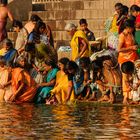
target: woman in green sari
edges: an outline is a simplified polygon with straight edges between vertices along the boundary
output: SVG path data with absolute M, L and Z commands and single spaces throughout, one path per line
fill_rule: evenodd
M 56 75 L 58 71 L 58 67 L 57 69 L 55 63 L 54 64 L 51 60 L 50 62 L 46 61 L 45 62 L 44 64 L 43 62 L 44 69 L 45 67 L 44 73 L 47 73 L 44 79 L 44 82 L 39 85 L 40 86 L 37 92 L 35 99 L 35 103 L 45 103 L 45 100 L 50 97 L 50 92 L 53 88 L 55 84 Z

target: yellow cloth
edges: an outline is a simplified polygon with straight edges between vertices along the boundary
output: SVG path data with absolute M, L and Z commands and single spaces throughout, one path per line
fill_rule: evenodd
M 60 71 L 58 71 L 56 77 L 56 83 L 55 87 L 51 90 L 51 94 L 55 94 L 56 97 L 59 103 L 64 103 L 66 100 L 68 88 L 68 77 L 64 72 Z M 74 99 L 74 91 L 73 89 L 71 96 L 70 97 L 70 101 L 73 101 Z
M 84 32 L 80 30 L 79 30 L 77 31 L 76 31 L 72 38 L 71 43 L 70 41 L 70 45 L 72 50 L 72 60 L 75 61 L 79 54 L 79 48 L 78 37 L 79 37 L 85 40 L 88 45 L 88 47 L 81 57 L 89 57 L 91 52 L 91 49 L 88 41 Z
M 118 32 L 118 26 L 116 25 L 117 23 L 117 15 L 114 15 L 111 26 L 110 31 L 110 32 L 114 33 Z
M 6 52 L 5 48 L 1 48 L 3 49 L 0 49 L 0 56 L 4 56 Z

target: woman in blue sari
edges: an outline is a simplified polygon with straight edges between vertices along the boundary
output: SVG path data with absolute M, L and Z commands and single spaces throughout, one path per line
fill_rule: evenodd
M 9 39 L 5 39 L 3 42 L 3 47 L 0 51 L 0 55 L 3 56 L 4 60 L 5 59 L 7 65 L 9 66 L 13 66 L 15 58 L 16 58 L 17 54 L 17 50 L 13 48 L 13 45 L 11 40 Z
M 50 92 L 53 88 L 55 84 L 56 79 L 56 75 L 58 71 L 58 67 L 57 69 L 56 66 L 51 60 L 51 62 L 45 61 L 44 65 L 43 63 L 44 70 L 45 68 L 44 73 L 47 73 L 44 79 L 44 82 L 39 85 L 40 86 L 37 92 L 35 99 L 35 103 L 45 103 L 45 100 L 50 97 Z

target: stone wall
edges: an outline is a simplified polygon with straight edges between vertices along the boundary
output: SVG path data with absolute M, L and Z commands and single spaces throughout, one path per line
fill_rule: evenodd
M 96 37 L 104 36 L 105 35 L 104 28 L 104 23 L 106 19 L 112 15 L 114 11 L 114 7 L 115 3 L 120 2 L 128 6 L 133 3 L 137 1 L 135 0 L 33 0 L 33 7 L 32 5 L 33 10 L 31 12 L 31 7 L 29 6 L 27 11 L 24 13 L 20 11 L 19 12 L 19 18 L 28 19 L 28 14 L 26 13 L 30 10 L 29 16 L 34 13 L 40 16 L 44 21 L 46 23 L 51 27 L 55 41 L 55 44 L 56 48 L 60 48 L 59 47 L 64 45 L 68 45 L 70 38 L 66 32 L 64 30 L 66 23 L 71 22 L 72 22 L 78 25 L 81 18 L 86 18 L 88 23 L 89 29 L 90 29 L 94 32 Z M 13 7 L 14 9 L 14 5 L 18 6 L 20 10 L 22 9 L 23 8 L 27 7 L 27 4 L 19 4 L 13 3 Z M 27 2 L 27 0 L 15 0 L 16 2 L 18 1 L 23 2 L 21 1 Z M 21 9 L 20 8 L 21 6 L 18 5 L 24 5 Z M 17 12 L 16 11 L 15 8 L 13 11 Z
M 116 2 L 121 2 L 126 5 L 129 6 L 130 6 L 130 1 L 128 0 L 70 0 L 56 1 L 57 0 L 45 3 L 38 3 L 33 5 L 33 11 L 29 14 L 35 13 L 39 15 L 46 23 L 50 25 L 53 31 L 53 33 L 57 48 L 62 45 L 68 45 L 68 40 L 69 42 L 70 38 L 64 30 L 66 23 L 71 22 L 72 22 L 78 25 L 81 18 L 86 18 L 88 23 L 89 28 L 94 32 L 96 37 L 104 36 L 105 35 L 104 28 L 104 23 L 107 17 L 109 17 L 113 14 L 114 10 L 114 6 Z

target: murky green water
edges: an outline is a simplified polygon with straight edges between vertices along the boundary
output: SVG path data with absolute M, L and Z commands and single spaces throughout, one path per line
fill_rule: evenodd
M 100 139 L 107 140 L 131 140 L 140 139 L 140 107 L 135 107 L 113 106 L 95 106 L 92 104 L 85 104 L 81 103 L 73 106 L 50 106 L 42 105 L 24 104 L 20 105 L 10 104 L 0 104 L 0 140 L 33 140 L 39 140 L 37 139 L 46 140 L 64 140 L 62 139 L 71 140 L 102 140 Z

